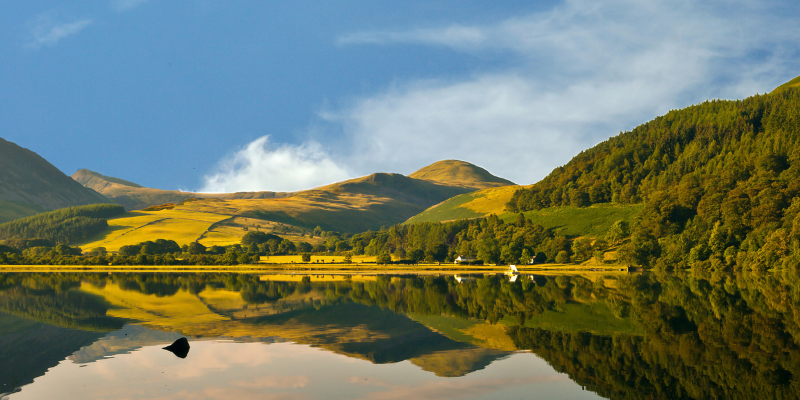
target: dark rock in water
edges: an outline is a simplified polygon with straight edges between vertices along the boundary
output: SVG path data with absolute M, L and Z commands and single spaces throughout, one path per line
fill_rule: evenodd
M 182 358 L 186 358 L 190 349 L 190 346 L 188 341 L 184 336 L 165 348 L 164 349 L 169 351 L 176 355 L 177 357 Z

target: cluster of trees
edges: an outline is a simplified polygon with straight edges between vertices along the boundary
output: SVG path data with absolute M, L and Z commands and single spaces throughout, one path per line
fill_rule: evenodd
M 609 245 L 605 240 L 593 242 L 588 239 L 582 239 L 571 241 L 565 237 L 530 221 L 520 213 L 514 222 L 506 223 L 494 215 L 484 218 L 443 223 L 423 223 L 404 225 L 396 225 L 380 231 L 370 231 L 354 235 L 350 240 L 350 248 L 355 255 L 393 255 L 395 259 L 416 262 L 453 262 L 459 255 L 478 259 L 486 263 L 499 264 L 521 264 L 549 262 L 582 262 L 607 249 Z
M 506 207 L 513 212 L 565 205 L 582 206 L 602 202 L 645 203 L 644 209 L 631 230 L 631 240 L 622 253 L 624 260 L 633 264 L 664 269 L 691 267 L 702 270 L 741 269 L 764 269 L 774 267 L 800 268 L 800 106 L 800 89 L 791 88 L 738 101 L 712 101 L 669 113 L 631 131 L 623 133 L 581 153 L 533 187 L 516 192 Z
M 0 225 L 0 239 L 14 247 L 18 242 L 33 239 L 43 239 L 58 244 L 67 244 L 86 239 L 106 229 L 107 225 L 107 219 L 125 212 L 123 206 L 108 204 L 96 204 L 84 206 L 73 207 L 42 213 L 8 222 Z

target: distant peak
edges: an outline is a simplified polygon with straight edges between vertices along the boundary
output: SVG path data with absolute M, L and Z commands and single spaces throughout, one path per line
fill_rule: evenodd
M 96 181 L 92 183 L 96 186 L 98 180 L 103 181 L 106 183 L 115 183 L 120 185 L 138 188 L 144 188 L 142 186 L 132 182 L 117 178 L 106 176 L 96 172 L 86 169 L 80 169 L 72 175 L 73 179 L 85 186 L 91 187 L 90 181 Z
M 442 160 L 425 167 L 409 175 L 412 178 L 450 184 L 460 184 L 470 186 L 478 186 L 485 187 L 494 186 L 513 185 L 514 183 L 508 180 L 493 175 L 486 170 L 473 164 L 459 160 Z

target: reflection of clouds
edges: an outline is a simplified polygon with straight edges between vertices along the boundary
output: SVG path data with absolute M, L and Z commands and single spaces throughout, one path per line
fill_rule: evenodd
M 228 400 L 230 399 L 243 400 L 305 400 L 310 398 L 306 395 L 294 393 L 281 393 L 267 394 L 244 389 L 228 389 L 213 387 L 195 391 L 182 391 L 173 395 L 156 397 L 152 400 L 194 400 L 198 399 L 211 400 Z
M 373 400 L 414 399 L 445 399 L 470 397 L 507 388 L 511 386 L 525 385 L 537 383 L 564 381 L 570 381 L 566 375 L 548 375 L 520 378 L 474 379 L 470 380 L 458 379 L 449 379 L 425 382 L 413 385 L 400 385 L 367 377 L 352 377 L 349 382 L 366 386 L 380 387 L 388 389 L 387 391 L 370 393 L 362 398 Z
M 244 388 L 293 388 L 295 389 L 305 387 L 309 381 L 309 377 L 305 375 L 300 376 L 283 376 L 285 377 L 278 376 L 266 377 L 254 380 L 244 381 L 237 381 L 231 382 L 232 385 Z
M 203 376 L 212 371 L 216 372 L 227 370 L 235 366 L 256 367 L 272 363 L 274 352 L 270 351 L 269 347 L 259 343 L 240 344 L 233 346 L 216 346 L 210 343 L 194 342 L 191 353 L 185 365 L 171 377 L 182 379 L 191 379 Z

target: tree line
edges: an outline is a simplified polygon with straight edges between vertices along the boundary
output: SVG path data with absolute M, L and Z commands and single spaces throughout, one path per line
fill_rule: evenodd
M 51 244 L 69 244 L 86 239 L 103 231 L 108 227 L 107 219 L 121 214 L 126 211 L 122 206 L 110 204 L 97 204 L 91 205 L 72 207 L 46 212 L 0 224 L 0 240 L 4 241 L 6 245 L 20 249 L 30 247 L 29 240 L 44 240 Z

